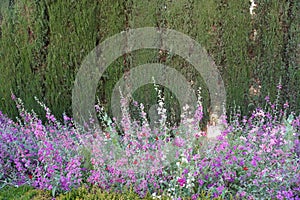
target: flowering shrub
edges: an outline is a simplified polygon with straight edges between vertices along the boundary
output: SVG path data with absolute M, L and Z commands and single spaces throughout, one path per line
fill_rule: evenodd
M 172 128 L 167 126 L 166 118 L 166 111 L 161 93 L 157 89 L 159 100 L 158 113 L 160 116 L 159 123 L 159 128 L 151 130 L 142 104 L 138 105 L 135 101 L 134 105 L 140 110 L 141 122 L 131 121 L 127 106 L 127 99 L 121 95 L 121 107 L 123 115 L 121 122 L 121 128 L 123 132 L 120 138 L 115 123 L 108 119 L 107 115 L 98 105 L 96 108 L 100 114 L 100 118 L 107 121 L 107 127 L 102 134 L 98 133 L 94 134 L 95 139 L 91 143 L 87 142 L 83 143 L 91 150 L 92 157 L 91 160 L 93 167 L 91 175 L 88 179 L 89 182 L 97 185 L 104 189 L 116 188 L 120 190 L 124 187 L 127 188 L 133 186 L 136 192 L 141 196 L 145 196 L 149 190 L 159 192 L 165 189 L 167 183 L 173 179 L 171 172 L 174 158 L 180 159 L 181 155 L 187 154 L 193 150 L 193 144 L 191 138 L 194 138 L 196 134 L 200 137 L 198 124 L 202 118 L 202 108 L 201 101 L 193 119 L 188 119 L 188 106 L 184 107 L 182 115 L 182 125 L 178 128 Z
M 20 113 L 21 119 L 18 119 L 18 123 L 14 123 L 13 121 L 8 119 L 1 113 L 0 118 L 0 148 L 1 146 L 0 161 L 1 168 L 0 175 L 0 181 L 5 185 L 7 184 L 19 186 L 24 184 L 28 184 L 40 189 L 45 189 L 52 190 L 53 194 L 60 190 L 70 190 L 70 188 L 81 184 L 82 171 L 81 166 L 82 157 L 78 153 L 79 142 L 75 135 L 75 131 L 66 126 L 71 120 L 65 116 L 65 125 L 61 125 L 54 117 L 46 106 L 39 102 L 45 109 L 48 122 L 48 126 L 44 126 L 41 121 L 34 112 L 28 112 L 25 110 L 21 100 L 17 99 L 12 96 L 16 103 Z
M 103 132 L 89 125 L 87 130 L 73 124 L 72 119 L 64 115 L 64 123 L 58 122 L 45 105 L 37 101 L 45 109 L 48 122 L 44 126 L 35 113 L 26 111 L 20 99 L 13 97 L 21 114 L 17 124 L 0 113 L 0 188 L 7 184 L 16 185 L 22 185 L 27 184 L 40 189 L 52 190 L 53 197 L 58 192 L 70 190 L 83 184 L 88 183 L 108 191 L 122 191 L 132 188 L 141 198 L 149 193 L 155 198 L 166 196 L 176 199 L 187 197 L 194 199 L 200 198 L 203 191 L 210 193 L 213 197 L 259 199 L 299 199 L 300 193 L 300 144 L 299 140 L 300 116 L 296 117 L 293 113 L 287 116 L 288 103 L 284 104 L 281 111 L 279 105 L 266 98 L 267 106 L 263 108 L 258 108 L 248 117 L 241 118 L 238 113 L 234 115 L 232 121 L 227 123 L 225 115 L 223 122 L 226 127 L 220 136 L 214 141 L 209 141 L 198 125 L 203 116 L 201 101 L 199 96 L 198 107 L 193 118 L 189 118 L 189 106 L 184 106 L 180 127 L 170 127 L 167 122 L 163 99 L 158 89 L 159 102 L 158 112 L 160 116 L 158 128 L 151 129 L 142 104 L 133 103 L 140 112 L 141 120 L 137 121 L 131 120 L 125 96 L 121 98 L 121 107 L 123 115 L 120 125 L 110 118 L 99 105 L 95 107 L 104 126 Z
M 216 146 L 211 150 L 206 151 L 203 157 L 198 161 L 196 173 L 199 173 L 197 177 L 200 186 L 213 192 L 218 196 L 228 197 L 229 194 L 236 194 L 242 197 L 261 199 L 269 198 L 288 199 L 296 198 L 300 194 L 300 181 L 299 149 L 297 148 L 298 142 L 299 132 L 295 132 L 296 128 L 291 125 L 293 121 L 292 117 L 282 125 L 277 125 L 269 121 L 267 117 L 261 114 L 269 114 L 259 109 L 247 120 L 243 128 L 230 126 L 222 134 L 218 139 Z M 235 137 L 237 130 L 242 132 L 241 136 Z

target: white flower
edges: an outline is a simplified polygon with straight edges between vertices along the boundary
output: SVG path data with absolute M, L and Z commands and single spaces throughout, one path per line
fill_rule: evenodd
M 251 4 L 249 10 L 250 10 L 250 14 L 253 16 L 255 13 L 253 11 L 257 6 L 257 5 L 254 0 L 250 0 Z
M 187 103 L 183 108 L 184 111 L 187 111 L 189 109 L 189 105 Z
M 182 161 L 181 159 L 182 163 L 188 163 L 188 161 L 186 157 L 182 157 Z
M 283 179 L 282 176 L 279 176 L 277 177 L 274 178 L 280 181 L 284 180 Z
M 257 34 L 257 30 L 255 28 L 253 31 L 253 39 L 256 40 Z
M 161 199 L 161 195 L 156 195 L 156 193 L 153 193 L 152 195 L 153 199 Z
M 241 136 L 240 135 L 240 139 L 244 141 L 248 141 L 247 140 L 245 137 Z
M 186 120 L 188 124 L 191 124 L 194 120 L 195 119 L 189 118 Z
M 163 101 L 159 101 L 159 106 L 162 107 L 164 106 L 164 102 Z

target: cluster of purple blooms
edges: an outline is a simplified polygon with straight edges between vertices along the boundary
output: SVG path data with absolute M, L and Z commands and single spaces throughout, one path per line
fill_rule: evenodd
M 286 102 L 283 110 L 277 109 L 277 105 L 272 104 L 268 98 L 265 99 L 270 106 L 270 110 L 257 108 L 250 117 L 240 117 L 238 113 L 229 124 L 224 120 L 225 129 L 215 141 L 210 143 L 197 125 L 203 116 L 201 104 L 190 124 L 187 124 L 179 129 L 162 127 L 154 131 L 150 129 L 143 106 L 136 104 L 140 109 L 142 122 L 131 121 L 127 108 L 123 108 L 123 117 L 120 128 L 111 120 L 102 132 L 92 129 L 88 130 L 75 127 L 71 118 L 64 116 L 64 123 L 58 122 L 45 105 L 38 102 L 46 110 L 47 124 L 43 125 L 41 121 L 35 113 L 26 111 L 21 100 L 13 97 L 19 110 L 21 118 L 16 123 L 0 112 L 0 188 L 6 185 L 19 185 L 28 184 L 40 189 L 52 190 L 54 195 L 58 192 L 67 191 L 87 183 L 96 185 L 102 189 L 118 191 L 131 187 L 142 197 L 149 193 L 155 198 L 159 195 L 167 195 L 174 199 L 179 199 L 185 197 L 198 198 L 202 191 L 207 191 L 215 197 L 229 198 L 231 195 L 238 199 L 246 198 L 251 199 L 300 199 L 300 116 L 288 115 L 284 109 L 289 107 Z M 175 156 L 176 160 L 167 166 L 162 164 L 166 156 L 163 148 L 167 143 L 176 147 Z M 176 134 L 189 132 L 189 137 L 182 137 Z M 151 166 L 144 171 L 138 170 L 144 168 L 148 162 Z M 122 99 L 121 105 L 126 105 L 126 99 Z M 191 143 L 189 138 L 194 136 L 195 140 Z M 87 154 L 81 153 L 86 149 Z M 119 128 L 123 131 L 121 136 Z

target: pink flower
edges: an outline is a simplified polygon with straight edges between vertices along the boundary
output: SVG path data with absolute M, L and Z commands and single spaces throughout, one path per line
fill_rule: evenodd
M 17 98 L 16 97 L 12 92 L 11 97 L 11 98 L 13 101 Z
M 63 118 L 65 122 L 69 121 L 71 119 L 66 115 L 64 115 Z
M 277 87 L 278 90 L 281 90 L 282 89 L 282 85 L 280 83 Z

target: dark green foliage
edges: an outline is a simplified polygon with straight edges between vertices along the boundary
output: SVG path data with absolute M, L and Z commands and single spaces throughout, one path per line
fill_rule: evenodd
M 63 1 L 41 0 L 43 1 L 21 0 L 10 1 L 1 0 L 0 19 L 0 109 L 11 117 L 16 117 L 17 112 L 10 98 L 11 89 L 18 97 L 23 99 L 26 108 L 33 109 L 41 116 L 42 110 L 32 97 L 36 96 L 48 106 L 58 118 L 64 111 L 71 116 L 72 108 L 71 95 L 76 73 L 86 55 L 95 47 L 109 37 L 129 28 L 150 27 L 156 26 L 173 29 L 185 33 L 200 43 L 214 60 L 222 75 L 227 91 L 227 111 L 231 110 L 235 104 L 240 106 L 243 115 L 253 108 L 250 104 L 261 103 L 265 96 L 270 94 L 272 101 L 276 96 L 276 87 L 281 77 L 283 88 L 282 102 L 289 101 L 292 110 L 296 111 L 300 109 L 300 96 L 299 89 L 300 81 L 299 58 L 300 50 L 300 23 L 299 3 L 293 0 L 285 1 L 260 1 L 258 6 L 255 10 L 256 15 L 252 18 L 249 12 L 249 2 L 236 0 L 232 1 L 214 0 L 186 0 L 172 1 L 152 0 L 148 1 L 130 0 L 123 1 L 119 0 L 75 1 L 69 0 Z M 101 78 L 96 96 L 100 98 L 102 104 L 110 111 L 110 99 L 115 85 L 124 73 L 141 64 L 158 62 L 173 67 L 186 77 L 195 90 L 201 85 L 204 102 L 206 120 L 210 100 L 208 90 L 203 79 L 191 65 L 178 56 L 167 56 L 167 51 L 160 54 L 158 50 L 145 49 L 130 53 L 121 57 L 112 63 Z M 152 85 L 145 85 L 134 93 L 134 98 L 144 103 L 146 112 L 156 103 L 156 94 Z M 179 119 L 178 102 L 170 91 L 163 89 L 170 120 Z M 257 31 L 257 36 L 253 40 L 253 31 Z M 253 94 L 250 88 L 257 89 L 257 93 Z
M 0 105 L 1 110 L 10 115 L 16 115 L 16 109 L 13 108 L 13 103 L 10 98 L 10 90 L 14 91 L 19 96 L 24 98 L 24 102 L 29 108 L 33 108 L 37 110 L 38 106 L 34 101 L 34 96 L 41 98 L 43 89 L 41 86 L 42 80 L 39 74 L 42 69 L 38 66 L 44 62 L 42 58 L 43 38 L 45 34 L 42 29 L 43 27 L 43 18 L 42 14 L 38 14 L 40 7 L 32 1 L 23 0 L 25 1 L 15 1 L 9 8 L 5 9 L 3 8 L 2 14 L 3 18 L 1 25 L 2 34 L 0 40 L 1 53 L 0 70 L 1 71 L 0 78 L 0 96 L 1 100 Z
M 271 99 L 275 99 L 276 91 L 276 85 L 281 79 L 283 88 L 281 98 L 282 102 L 289 101 L 291 106 L 291 110 L 297 111 L 300 108 L 299 77 L 300 70 L 299 65 L 299 60 L 300 56 L 299 52 L 300 36 L 300 14 L 299 10 L 300 6 L 299 2 L 291 0 L 287 1 L 271 1 L 265 0 L 260 2 L 260 5 L 257 10 L 257 16 L 253 21 L 253 27 L 257 30 L 258 36 L 257 40 L 253 45 L 255 55 L 253 65 L 253 74 L 261 81 L 262 89 L 262 93 L 266 94 L 270 92 Z
M 74 2 L 70 0 L 62 1 L 49 2 L 47 6 L 49 18 L 49 37 L 50 43 L 48 47 L 48 51 L 46 63 L 45 84 L 45 100 L 46 105 L 49 105 L 53 112 L 59 116 L 65 111 L 69 114 L 71 111 L 71 100 L 73 84 L 77 70 L 78 70 L 84 57 L 95 47 L 97 35 L 97 26 L 98 22 L 95 16 L 99 11 L 99 6 L 96 2 L 87 0 Z

